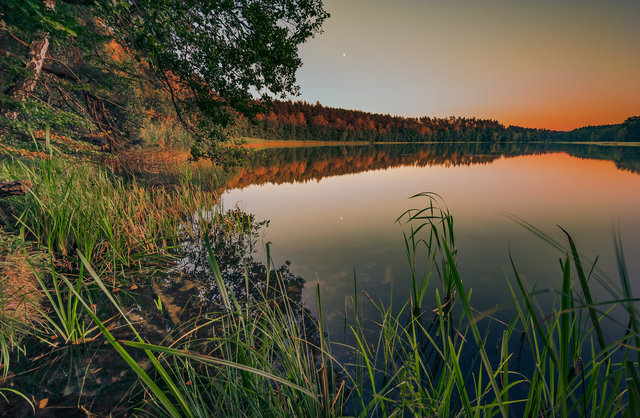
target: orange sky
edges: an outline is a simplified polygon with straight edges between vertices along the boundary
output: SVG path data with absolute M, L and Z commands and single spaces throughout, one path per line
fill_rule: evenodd
M 586 125 L 620 123 L 630 116 L 640 114 L 640 1 L 634 0 L 482 0 L 325 0 L 325 6 L 332 16 L 324 25 L 325 32 L 301 47 L 303 65 L 297 76 L 303 93 L 299 99 L 331 106 L 407 116 L 471 116 L 496 119 L 507 125 L 566 130 Z

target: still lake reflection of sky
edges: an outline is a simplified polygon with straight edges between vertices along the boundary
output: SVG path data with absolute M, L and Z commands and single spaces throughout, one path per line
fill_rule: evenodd
M 442 196 L 454 217 L 459 266 L 465 286 L 473 289 L 472 303 L 478 310 L 486 310 L 498 305 L 509 305 L 511 295 L 505 280 L 505 271 L 510 274 L 509 249 L 519 270 L 530 284 L 537 283 L 537 288 L 561 288 L 560 253 L 506 217 L 505 213 L 517 215 L 565 244 L 566 240 L 556 225 L 560 225 L 572 234 L 582 254 L 592 260 L 599 254 L 598 265 L 614 279 L 618 278 L 613 243 L 613 230 L 619 226 L 635 295 L 640 294 L 640 175 L 618 169 L 611 161 L 583 159 L 560 153 L 499 158 L 489 164 L 460 166 L 404 166 L 332 177 L 301 183 L 255 185 L 226 191 L 223 196 L 224 207 L 230 208 L 237 204 L 247 212 L 255 214 L 257 220 L 269 219 L 271 224 L 263 232 L 263 242 L 272 241 L 272 256 L 277 264 L 291 259 L 291 270 L 306 279 L 305 299 L 315 311 L 315 282 L 319 281 L 323 295 L 324 311 L 331 327 L 337 327 L 344 321 L 345 299 L 353 296 L 353 275 L 355 270 L 359 286 L 374 298 L 389 302 L 392 285 L 394 300 L 404 301 L 409 294 L 410 280 L 401 227 L 394 221 L 404 210 L 427 204 L 426 200 L 408 199 L 411 195 L 425 191 L 436 192 Z M 596 290 L 594 294 L 602 300 L 606 298 L 604 291 Z M 428 305 L 436 299 L 431 293 L 426 299 Z M 265 257 L 263 247 L 258 256 L 259 260 Z

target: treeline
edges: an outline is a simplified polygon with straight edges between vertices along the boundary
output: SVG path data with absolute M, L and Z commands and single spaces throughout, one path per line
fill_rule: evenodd
M 570 132 L 563 132 L 540 129 L 533 129 L 514 126 L 506 127 L 495 120 L 458 117 L 441 118 L 427 117 L 418 118 L 394 116 L 386 114 L 374 114 L 361 111 L 326 107 L 319 103 L 311 104 L 306 102 L 277 101 L 272 104 L 271 112 L 267 114 L 259 114 L 254 121 L 239 117 L 236 127 L 238 136 L 280 140 L 373 141 L 453 141 L 476 142 L 577 140 L 586 141 L 604 140 L 627 141 L 640 141 L 640 124 L 637 117 L 627 119 L 624 124 L 581 128 Z
M 563 132 L 557 133 L 558 139 L 570 141 L 610 141 L 631 142 L 640 141 L 640 116 L 635 116 L 627 118 L 623 124 L 592 126 L 583 127 L 567 132 Z
M 238 134 L 242 136 L 255 137 L 267 139 L 294 140 L 363 141 L 439 141 L 448 140 L 471 141 L 489 141 L 514 140 L 512 133 L 497 121 L 462 117 L 437 118 L 427 117 L 416 118 L 395 116 L 384 114 L 374 114 L 361 111 L 326 107 L 319 103 L 311 104 L 306 102 L 279 101 L 272 103 L 272 111 L 267 114 L 259 114 L 254 122 L 241 118 L 237 124 Z

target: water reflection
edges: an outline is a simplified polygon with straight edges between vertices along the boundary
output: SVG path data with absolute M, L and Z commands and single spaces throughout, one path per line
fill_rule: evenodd
M 194 283 L 198 298 L 198 306 L 203 312 L 218 311 L 224 308 L 221 292 L 210 265 L 207 244 L 200 236 L 203 228 L 210 230 L 206 234 L 229 296 L 241 303 L 270 301 L 276 303 L 283 298 L 288 298 L 297 321 L 302 326 L 312 342 L 318 341 L 316 326 L 309 312 L 303 305 L 302 292 L 305 282 L 302 277 L 293 273 L 290 268 L 291 263 L 286 261 L 276 268 L 270 260 L 259 261 L 254 257 L 261 231 L 269 222 L 256 220 L 254 215 L 237 209 L 226 212 L 223 216 L 214 218 L 208 213 L 196 216 L 190 229 L 191 234 L 184 234 L 178 253 L 180 257 L 169 278 L 178 288 L 188 282 Z M 175 288 L 166 291 L 175 295 Z
M 398 304 L 410 294 L 410 271 L 405 254 L 400 227 L 393 221 L 413 204 L 406 199 L 419 192 L 432 191 L 442 195 L 455 220 L 460 271 L 466 286 L 473 289 L 473 305 L 481 311 L 504 307 L 513 299 L 505 280 L 510 271 L 510 254 L 527 282 L 538 289 L 557 288 L 562 278 L 558 261 L 563 255 L 503 215 L 508 212 L 524 219 L 559 241 L 567 242 L 557 224 L 570 232 L 588 259 L 599 257 L 598 265 L 616 280 L 617 270 L 612 242 L 613 228 L 621 227 L 626 254 L 640 253 L 640 175 L 640 147 L 563 144 L 390 144 L 370 146 L 306 148 L 268 150 L 253 164 L 238 171 L 228 184 L 222 201 L 227 208 L 240 204 L 245 210 L 270 221 L 261 242 L 272 241 L 274 257 L 292 259 L 291 271 L 298 276 L 319 280 L 326 300 L 327 323 L 340 335 L 343 329 L 345 305 L 354 292 L 354 271 L 360 288 L 366 290 L 374 300 L 389 303 L 392 297 Z M 630 272 L 640 271 L 640 258 L 628 256 Z M 314 295 L 306 288 L 302 297 L 313 307 Z M 264 246 L 259 243 L 256 259 L 265 260 Z M 607 291 L 595 291 L 598 300 L 607 300 Z M 640 283 L 634 283 L 634 292 L 640 292 Z
M 224 189 L 240 188 L 256 184 L 272 183 L 277 184 L 318 180 L 327 177 L 404 166 L 465 166 L 481 164 L 490 164 L 498 158 L 562 152 L 580 158 L 595 159 L 613 161 L 618 168 L 636 173 L 640 173 L 640 146 L 624 146 L 545 143 L 431 143 L 427 144 L 399 143 L 400 144 L 355 145 L 267 149 L 254 153 L 247 163 L 230 174 L 224 183 Z
M 273 242 L 274 258 L 294 260 L 283 264 L 282 275 L 288 277 L 297 300 L 306 301 L 315 315 L 318 311 L 315 294 L 303 286 L 303 278 L 319 280 L 323 295 L 325 324 L 333 341 L 352 345 L 356 344 L 348 329 L 359 312 L 373 329 L 380 316 L 375 304 L 401 308 L 416 291 L 411 279 L 412 273 L 405 250 L 401 226 L 394 222 L 407 208 L 421 209 L 420 203 L 406 198 L 421 191 L 439 192 L 453 215 L 458 266 L 465 289 L 473 289 L 471 303 L 488 347 L 497 347 L 489 355 L 497 361 L 503 321 L 508 321 L 514 311 L 513 295 L 507 285 L 507 276 L 514 284 L 511 256 L 528 289 L 536 289 L 542 316 L 550 313 L 563 279 L 559 261 L 565 256 L 502 214 L 512 213 L 541 228 L 542 232 L 566 244 L 566 238 L 556 224 L 570 231 L 588 260 L 600 256 L 597 265 L 612 276 L 609 284 L 615 285 L 617 267 L 611 239 L 613 225 L 621 225 L 626 254 L 640 251 L 640 180 L 639 147 L 623 147 L 565 144 L 393 144 L 368 146 L 304 148 L 269 150 L 253 157 L 252 162 L 230 174 L 223 200 L 226 207 L 239 207 L 270 222 L 241 237 L 220 235 L 213 239 L 216 254 L 222 259 L 229 250 L 230 254 L 220 265 L 235 295 L 253 297 L 244 287 L 243 259 L 259 287 L 267 272 L 265 242 Z M 436 287 L 446 302 L 456 298 L 434 278 L 424 290 L 423 317 L 425 329 L 433 331 Z M 203 244 L 194 241 L 182 267 L 186 274 L 202 272 L 205 262 Z M 616 339 L 625 334 L 625 313 L 614 310 L 605 330 L 606 338 Z M 513 361 L 524 370 L 534 365 L 533 357 L 520 339 Z M 475 368 L 476 354 L 473 347 L 462 353 L 462 365 L 466 371 Z M 215 283 L 210 278 L 202 299 L 219 304 Z M 598 302 L 606 302 L 611 296 L 593 280 L 593 293 Z M 334 352 L 343 362 L 354 363 L 351 352 L 338 344 Z M 431 361 L 434 373 L 443 372 L 437 359 L 425 350 L 425 365 Z M 640 271 L 640 258 L 628 259 L 630 272 Z M 460 308 L 451 312 L 453 323 L 460 320 Z M 424 270 L 433 260 L 418 260 Z M 640 292 L 640 282 L 632 283 L 634 294 Z M 362 300 L 356 309 L 355 298 Z

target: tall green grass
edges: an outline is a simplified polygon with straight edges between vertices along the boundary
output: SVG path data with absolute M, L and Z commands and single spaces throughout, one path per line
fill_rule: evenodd
M 301 317 L 309 314 L 288 297 L 283 278 L 268 265 L 265 290 L 259 298 L 240 300 L 231 292 L 207 242 L 207 259 L 220 294 L 221 310 L 197 316 L 177 330 L 170 343 L 160 344 L 145 340 L 103 278 L 131 265 L 136 258 L 160 252 L 179 232 L 207 235 L 207 228 L 190 231 L 185 221 L 213 201 L 185 185 L 177 190 L 147 189 L 85 163 L 71 163 L 53 157 L 34 164 L 5 159 L 0 172 L 6 177 L 29 178 L 36 187 L 27 198 L 15 201 L 15 229 L 27 239 L 30 235 L 62 260 L 79 254 L 75 280 L 56 272 L 60 268 L 52 263 L 49 277 L 36 275 L 47 300 L 39 335 L 57 335 L 63 342 L 81 344 L 102 334 L 137 375 L 142 393 L 131 407 L 149 415 L 188 416 L 237 416 L 254 415 L 337 416 L 345 414 L 360 416 L 418 415 L 425 416 L 631 416 L 640 409 L 640 349 L 639 318 L 619 235 L 615 236 L 619 284 L 608 283 L 611 300 L 595 301 L 592 287 L 605 281 L 593 265 L 589 269 L 568 232 L 566 246 L 547 237 L 531 225 L 518 222 L 562 251 L 558 275 L 561 287 L 545 294 L 526 283 L 513 259 L 506 281 L 512 292 L 513 310 L 510 320 L 494 320 L 495 314 L 475 311 L 471 289 L 466 288 L 457 265 L 453 217 L 437 194 L 425 193 L 413 196 L 427 203 L 406 212 L 397 220 L 405 226 L 405 249 L 411 273 L 411 291 L 401 305 L 385 304 L 354 292 L 348 324 L 349 338 L 337 346 L 325 328 L 321 290 L 317 286 L 318 318 Z M 102 317 L 108 310 L 96 311 L 95 298 L 110 304 L 131 332 L 115 334 Z M 244 221 L 231 217 L 211 227 L 218 227 L 246 229 Z M 542 310 L 539 297 L 553 297 L 551 309 Z M 363 304 L 372 306 L 379 315 L 363 317 Z M 140 366 L 140 353 L 149 360 L 150 368 Z M 427 297 L 436 303 L 433 312 L 427 309 Z M 312 330 L 301 325 L 310 319 L 316 323 Z M 245 272 L 245 289 L 254 285 Z M 0 340 L 13 337 L 2 330 Z M 349 354 L 336 358 L 336 351 Z
M 229 415 L 378 416 L 409 415 L 432 416 L 633 416 L 640 408 L 640 374 L 637 299 L 633 297 L 620 240 L 616 239 L 622 293 L 607 301 L 594 301 L 591 290 L 593 269 L 585 272 L 583 260 L 569 234 L 558 274 L 562 286 L 551 294 L 556 299 L 550 311 L 542 311 L 538 299 L 542 293 L 530 290 L 513 261 L 507 284 L 512 289 L 514 313 L 508 321 L 491 320 L 493 315 L 475 311 L 472 304 L 472 291 L 466 288 L 457 266 L 453 219 L 436 194 L 420 194 L 415 197 L 428 199 L 425 208 L 408 211 L 400 218 L 408 228 L 405 237 L 408 260 L 412 266 L 412 290 L 403 306 L 386 305 L 354 293 L 352 301 L 354 315 L 348 326 L 353 344 L 342 343 L 339 350 L 350 354 L 338 360 L 324 325 L 321 291 L 317 289 L 319 341 L 315 341 L 300 324 L 296 308 L 288 298 L 265 298 L 242 302 L 227 290 L 223 276 L 209 247 L 209 265 L 219 288 L 224 309 L 196 322 L 170 345 L 151 344 L 138 336 L 134 341 L 116 339 L 89 308 L 72 282 L 65 280 L 68 287 L 83 304 L 106 337 L 138 375 L 145 392 L 146 413 L 188 416 Z M 141 370 L 130 350 L 144 350 L 153 362 L 151 370 Z M 430 279 L 438 276 L 432 296 L 436 307 L 433 313 L 423 309 Z M 118 306 L 99 276 L 83 257 L 83 265 L 107 297 Z M 610 324 L 620 322 L 611 312 L 614 307 L 623 309 L 628 325 L 612 331 Z M 376 318 L 363 317 L 358 305 L 371 303 L 380 315 Z M 266 278 L 279 286 L 283 284 L 277 276 Z M 252 286 L 247 276 L 245 286 Z M 123 320 L 127 316 L 119 307 Z
M 38 328 L 34 330 L 33 334 L 46 344 L 58 345 L 58 338 L 65 344 L 78 344 L 83 343 L 94 338 L 99 328 L 91 322 L 80 304 L 80 300 L 76 295 L 83 294 L 84 300 L 88 300 L 91 296 L 87 290 L 84 278 L 84 268 L 81 268 L 73 286 L 73 290 L 67 288 L 65 281 L 56 271 L 52 264 L 50 271 L 51 277 L 45 278 L 34 268 L 34 274 L 47 300 L 44 309 L 37 305 L 35 307 L 42 318 Z
M 364 364 L 368 373 L 359 374 L 367 378 L 357 386 L 370 388 L 369 403 L 360 402 L 364 414 L 402 411 L 416 413 L 414 400 L 422 398 L 420 413 L 443 415 L 490 415 L 598 416 L 613 416 L 624 413 L 632 415 L 639 410 L 637 380 L 639 367 L 636 299 L 632 298 L 621 242 L 616 240 L 620 281 L 623 292 L 612 296 L 611 300 L 596 302 L 592 296 L 590 277 L 595 270 L 585 271 L 583 261 L 571 236 L 566 232 L 568 247 L 558 246 L 564 253 L 559 274 L 563 288 L 553 291 L 556 301 L 549 312 L 540 311 L 538 300 L 542 293 L 530 291 L 512 260 L 512 278 L 509 282 L 517 314 L 497 330 L 501 336 L 498 353 L 492 355 L 487 336 L 492 324 L 486 324 L 487 314 L 478 315 L 471 304 L 470 291 L 465 288 L 456 263 L 452 218 L 436 194 L 427 193 L 414 196 L 428 199 L 425 208 L 405 212 L 405 220 L 411 225 L 405 240 L 412 271 L 413 291 L 410 300 L 400 311 L 412 309 L 412 315 L 394 315 L 391 310 L 380 306 L 379 311 L 383 320 L 378 324 L 374 350 L 358 322 L 352 330 L 357 339 L 356 354 L 363 358 L 356 365 Z M 419 309 L 425 294 L 425 283 L 434 272 L 440 277 L 441 289 L 435 289 L 436 318 L 426 325 L 419 319 L 424 315 Z M 418 243 L 423 243 L 427 262 L 424 275 L 415 274 L 415 266 Z M 517 367 L 521 354 L 520 343 L 528 346 L 528 358 L 533 367 Z M 611 313 L 615 307 L 623 307 L 629 326 Z M 476 368 L 468 368 L 462 357 L 475 358 Z M 622 326 L 606 335 L 603 329 L 617 323 Z M 377 364 L 380 376 L 370 370 Z M 457 322 L 451 314 L 457 311 L 460 318 Z M 605 287 L 611 292 L 617 286 L 610 284 Z M 406 369 L 410 361 L 414 368 Z
M 0 366 L 2 369 L 2 376 L 5 377 L 8 375 L 12 361 L 13 353 L 15 350 L 20 354 L 24 354 L 25 350 L 21 345 L 24 336 L 30 334 L 31 327 L 23 321 L 7 315 L 3 313 L 0 317 Z M 4 292 L 0 292 L 0 301 L 7 297 Z
M 289 299 L 265 300 L 250 303 L 240 301 L 227 291 L 220 271 L 209 246 L 209 259 L 214 276 L 220 288 L 225 311 L 200 323 L 190 323 L 188 332 L 173 345 L 165 346 L 145 342 L 106 286 L 82 255 L 83 264 L 96 283 L 117 309 L 137 338 L 133 341 L 118 341 L 91 310 L 73 283 L 65 278 L 67 286 L 83 304 L 107 339 L 137 374 L 146 391 L 147 411 L 150 415 L 185 416 L 209 416 L 213 413 L 219 416 L 292 415 L 329 415 L 338 414 L 344 392 L 340 390 L 335 392 L 335 376 L 327 364 L 318 361 L 317 356 L 328 351 L 321 339 L 320 347 L 312 343 L 299 323 L 300 318 L 296 315 Z M 144 371 L 127 350 L 144 350 L 153 365 L 152 372 Z M 277 275 L 270 279 L 283 295 L 286 291 L 281 278 Z
M 43 303 L 32 295 L 12 294 L 0 282 L 0 360 L 4 375 L 8 374 L 12 360 L 27 353 L 22 345 L 23 337 L 34 337 L 47 345 L 78 344 L 94 338 L 100 333 L 73 293 L 67 289 L 56 271 L 65 271 L 74 277 L 75 288 L 87 300 L 95 290 L 87 291 L 84 281 L 83 267 L 76 255 L 76 251 L 81 251 L 101 273 L 112 281 L 112 287 L 129 280 L 135 274 L 147 273 L 169 267 L 172 247 L 180 242 L 180 235 L 197 234 L 190 227 L 195 214 L 216 209 L 216 196 L 203 191 L 186 180 L 169 188 L 147 186 L 132 180 L 126 180 L 105 168 L 89 162 L 59 155 L 46 136 L 47 159 L 22 159 L 4 155 L 0 159 L 0 180 L 29 179 L 33 186 L 27 195 L 3 199 L 0 215 L 3 232 L 0 244 L 2 252 L 12 252 L 16 246 L 35 246 L 35 251 L 47 254 L 50 266 L 33 270 L 35 292 L 42 296 Z M 31 318 L 18 318 L 5 314 L 7 304 L 27 306 Z M 31 274 L 27 266 L 25 276 Z
M 187 221 L 200 211 L 213 209 L 216 205 L 215 196 L 201 191 L 186 181 L 170 189 L 159 187 L 145 187 L 134 180 L 126 181 L 103 168 L 90 163 L 53 156 L 49 159 L 37 160 L 6 159 L 0 163 L 0 179 L 29 179 L 34 186 L 28 196 L 11 199 L 13 219 L 6 226 L 27 240 L 35 240 L 48 249 L 63 262 L 74 258 L 78 249 L 97 267 L 115 274 L 137 266 L 142 258 L 162 255 L 167 246 L 177 243 L 178 231 L 184 230 Z

